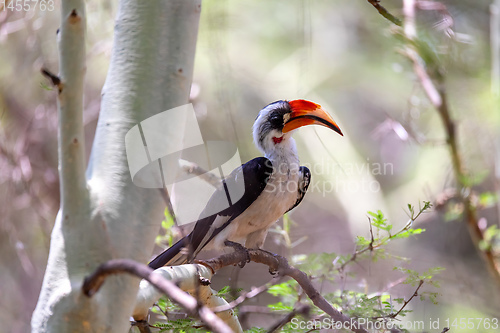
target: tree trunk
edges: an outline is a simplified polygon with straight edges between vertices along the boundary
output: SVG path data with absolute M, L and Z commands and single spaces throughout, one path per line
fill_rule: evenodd
M 94 297 L 88 298 L 81 293 L 82 280 L 101 263 L 110 259 L 127 258 L 146 263 L 150 256 L 163 214 L 164 204 L 157 190 L 140 188 L 132 183 L 125 151 L 125 134 L 136 124 L 158 113 L 187 103 L 191 84 L 201 0 L 173 0 L 155 1 L 121 0 L 115 28 L 115 38 L 108 76 L 102 94 L 101 111 L 86 177 L 84 173 L 84 156 L 82 118 L 83 79 L 85 70 L 85 13 L 83 0 L 62 1 L 62 21 L 59 38 L 61 83 L 58 97 L 59 121 L 59 157 L 61 188 L 61 205 L 52 234 L 49 258 L 40 296 L 32 318 L 32 332 L 52 332 L 127 331 L 139 284 L 139 278 L 122 275 L 108 278 L 103 287 Z

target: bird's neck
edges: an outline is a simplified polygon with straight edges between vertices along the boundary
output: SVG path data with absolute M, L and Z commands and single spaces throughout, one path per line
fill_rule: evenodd
M 272 163 L 275 170 L 277 169 L 288 172 L 288 171 L 297 169 L 298 171 L 299 165 L 299 159 L 297 151 L 295 142 L 293 138 L 289 137 L 287 139 L 275 144 L 272 148 L 265 152 L 265 157 L 269 159 Z

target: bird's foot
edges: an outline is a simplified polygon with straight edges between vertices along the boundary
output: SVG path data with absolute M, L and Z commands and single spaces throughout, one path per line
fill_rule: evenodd
M 276 268 L 276 270 L 271 267 L 269 267 L 269 273 L 274 277 L 278 276 L 279 274 L 279 272 Z M 275 257 L 278 255 L 276 254 L 271 252 L 263 249 L 259 249 L 259 250 L 272 256 Z
M 251 259 L 248 249 L 236 242 L 235 242 L 227 240 L 224 243 L 225 246 L 231 247 L 237 252 L 244 252 L 245 254 L 246 259 L 241 261 L 238 265 L 241 269 L 242 268 L 248 263 L 252 260 Z

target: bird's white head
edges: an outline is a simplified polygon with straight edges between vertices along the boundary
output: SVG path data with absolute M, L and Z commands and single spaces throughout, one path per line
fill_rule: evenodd
M 281 100 L 272 103 L 263 108 L 260 112 L 253 126 L 253 137 L 256 145 L 268 158 L 273 156 L 279 151 L 286 150 L 287 147 L 294 150 L 295 146 L 291 136 L 293 131 L 303 126 L 316 124 L 328 127 L 341 135 L 343 135 L 339 127 L 326 111 L 323 110 L 319 104 L 304 100 L 285 101 Z

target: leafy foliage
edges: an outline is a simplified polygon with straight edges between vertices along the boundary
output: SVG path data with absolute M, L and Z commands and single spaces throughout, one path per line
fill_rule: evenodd
M 224 286 L 224 287 L 220 289 L 217 293 L 217 296 L 223 298 L 227 301 L 229 302 L 232 301 L 237 298 L 239 294 L 243 289 L 244 288 L 239 288 L 233 289 L 229 286 Z
M 383 248 L 392 240 L 408 238 L 422 233 L 424 229 L 412 227 L 414 221 L 431 207 L 430 202 L 425 202 L 417 208 L 408 204 L 408 214 L 410 219 L 406 225 L 397 232 L 393 232 L 394 227 L 379 209 L 377 212 L 368 212 L 370 223 L 370 239 L 359 235 L 356 239 L 356 251 L 350 255 L 342 255 L 334 253 L 319 253 L 307 255 L 294 255 L 291 260 L 322 286 L 326 283 L 332 284 L 334 288 L 338 289 L 338 281 L 344 281 L 349 278 L 355 278 L 356 274 L 347 268 L 354 263 L 366 260 L 374 261 L 394 257 Z M 360 291 L 341 289 L 323 295 L 334 307 L 353 318 L 363 318 L 384 323 L 390 322 L 395 326 L 397 318 L 405 316 L 412 311 L 405 307 L 414 298 L 410 295 L 406 301 L 402 298 L 394 298 L 389 294 L 385 292 L 369 294 L 365 291 Z M 298 302 L 307 302 L 311 303 L 311 316 L 306 320 L 320 321 L 328 316 L 320 310 L 314 307 L 311 301 L 301 298 L 301 290 L 295 280 L 290 280 L 270 287 L 267 293 L 280 298 L 278 302 L 267 305 L 270 310 L 278 312 L 290 312 L 295 308 Z M 424 284 L 431 288 L 438 288 L 439 284 L 435 279 L 435 275 L 441 272 L 444 268 L 436 267 L 422 273 L 401 267 L 393 268 L 406 276 L 402 283 L 417 287 L 414 294 L 419 296 L 420 300 L 428 299 L 435 303 L 438 293 L 429 291 L 419 292 L 420 286 Z M 283 327 L 282 332 L 301 332 L 301 330 L 289 323 Z
M 173 331 L 181 333 L 196 332 L 206 332 L 206 329 L 202 329 L 194 328 L 193 325 L 193 320 L 192 320 L 188 318 L 184 319 L 179 319 L 170 321 L 166 323 L 157 323 L 153 326 L 160 329 L 159 332 L 162 332 Z
M 177 319 L 168 319 L 170 313 L 171 314 L 178 315 L 182 313 L 182 308 L 172 302 L 167 297 L 161 297 L 152 309 L 152 312 L 166 317 L 164 322 L 158 322 L 151 326 L 159 329 L 159 332 L 165 332 L 169 331 L 174 332 L 188 333 L 195 332 L 207 332 L 207 329 L 201 324 L 189 317 Z M 241 288 L 233 289 L 229 286 L 225 286 L 219 290 L 216 295 L 229 301 L 234 300 L 243 289 Z
M 479 246 L 482 251 L 491 250 L 496 253 L 500 253 L 500 230 L 497 225 L 492 225 L 485 230 L 483 235 L 484 239 L 480 241 Z

